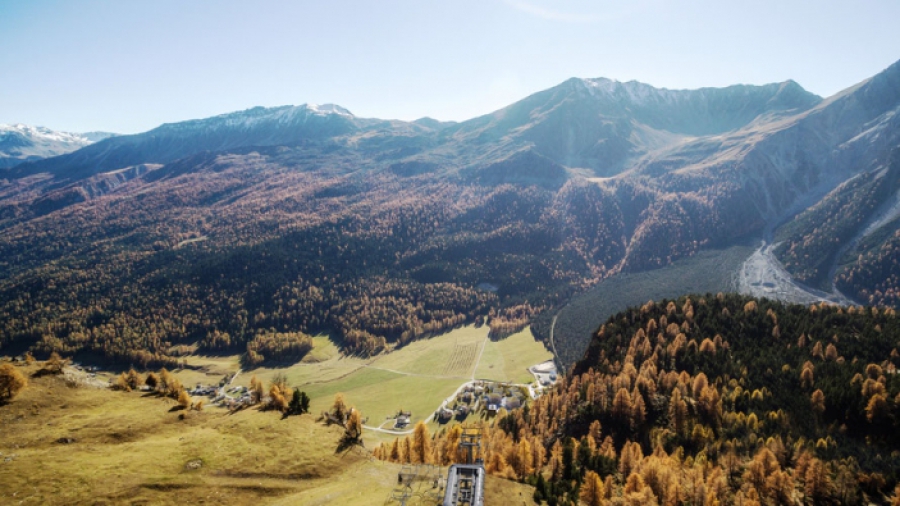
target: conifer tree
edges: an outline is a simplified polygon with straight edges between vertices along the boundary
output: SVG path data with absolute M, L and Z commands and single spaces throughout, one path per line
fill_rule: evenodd
M 149 372 L 145 380 L 144 384 L 152 390 L 155 390 L 158 384 L 159 380 L 158 376 L 154 372 Z
M 138 389 L 143 382 L 140 376 L 134 369 L 135 368 L 130 368 L 125 377 L 128 386 L 130 390 Z
M 131 388 L 128 383 L 126 374 L 123 372 L 118 375 L 114 380 L 111 380 L 111 388 L 115 390 L 119 390 L 127 392 L 131 392 Z
M 408 435 L 404 437 L 401 448 L 401 458 L 400 462 L 405 463 L 411 463 L 411 442 Z
M 23 389 L 27 386 L 28 382 L 26 377 L 19 372 L 12 364 L 2 364 L 0 367 L 0 404 L 10 401 Z
M 821 389 L 816 389 L 813 393 L 810 398 L 812 410 L 820 414 L 825 411 L 825 398 L 824 394 Z
M 532 463 L 533 458 L 531 445 L 527 438 L 521 437 L 517 448 L 516 473 L 519 478 L 524 480 L 527 476 L 531 475 L 534 469 Z
M 343 394 L 339 392 L 335 395 L 334 400 L 332 407 L 332 414 L 339 420 L 344 420 L 346 413 L 347 407 L 345 403 Z
M 431 441 L 425 421 L 420 420 L 416 425 L 414 429 L 413 445 L 412 450 L 412 458 L 413 462 L 427 464 L 431 463 Z
M 362 420 L 360 411 L 354 408 L 350 408 L 349 413 L 345 427 L 345 438 L 350 441 L 358 441 L 362 434 Z
M 603 506 L 606 502 L 605 498 L 606 494 L 604 484 L 599 475 L 593 471 L 588 471 L 585 475 L 579 496 L 580 501 L 587 506 Z
M 181 389 L 178 394 L 177 399 L 178 404 L 183 408 L 186 409 L 190 407 L 192 403 L 192 400 L 189 394 L 183 389 Z

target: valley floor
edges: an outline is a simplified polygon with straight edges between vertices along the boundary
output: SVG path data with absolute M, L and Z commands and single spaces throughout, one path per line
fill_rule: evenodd
M 797 283 L 785 269 L 775 256 L 773 252 L 773 245 L 763 241 L 761 245 L 742 265 L 738 275 L 738 291 L 743 294 L 774 299 L 789 303 L 807 304 L 825 301 L 845 305 L 852 305 L 852 301 L 848 300 L 839 294 L 831 294 L 810 288 Z

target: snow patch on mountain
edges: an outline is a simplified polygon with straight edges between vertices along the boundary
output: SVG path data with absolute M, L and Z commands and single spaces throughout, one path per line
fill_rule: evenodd
M 636 81 L 621 82 L 615 79 L 599 78 L 580 80 L 592 96 L 609 98 L 620 100 L 625 99 L 632 104 L 641 105 L 663 102 L 672 103 L 686 92 L 679 90 L 671 90 L 664 88 L 658 88 Z
M 349 119 L 356 118 L 351 112 L 340 106 L 333 104 L 303 104 L 298 106 L 288 105 L 268 108 L 260 106 L 240 111 L 228 113 L 207 118 L 174 123 L 163 124 L 159 129 L 170 130 L 212 130 L 220 128 L 246 130 L 256 128 L 264 124 L 281 125 L 303 123 L 314 117 L 325 118 L 331 116 Z
M 45 127 L 20 124 L 0 124 L 0 168 L 9 168 L 24 162 L 37 160 L 69 153 L 114 135 L 109 133 L 101 132 L 91 132 L 84 134 L 56 131 Z
M 76 144 L 80 147 L 91 143 L 92 141 L 80 134 L 74 133 L 55 131 L 44 127 L 19 124 L 8 125 L 4 124 L 0 124 L 0 142 L 15 135 L 21 135 L 27 137 L 33 142 L 37 142 L 71 144 Z

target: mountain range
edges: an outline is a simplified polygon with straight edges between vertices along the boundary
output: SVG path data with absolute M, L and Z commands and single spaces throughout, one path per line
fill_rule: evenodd
M 6 125 L 0 124 L 0 169 L 7 169 L 28 161 L 34 161 L 59 155 L 66 154 L 115 135 L 110 133 L 103 132 L 72 133 L 55 131 L 42 127 L 37 127 L 20 124 Z
M 426 118 L 412 122 L 361 118 L 334 104 L 257 108 L 199 120 L 164 125 L 144 133 L 111 137 L 66 154 L 23 163 L 0 171 L 0 316 L 5 322 L 0 347 L 95 352 L 112 359 L 166 362 L 173 345 L 196 343 L 211 350 L 241 349 L 262 332 L 332 330 L 355 352 L 370 353 L 457 325 L 489 310 L 492 330 L 499 334 L 523 326 L 535 314 L 556 308 L 574 293 L 618 273 L 655 269 L 707 249 L 752 240 L 780 241 L 775 253 L 800 281 L 870 304 L 897 305 L 900 273 L 891 253 L 898 243 L 896 149 L 900 144 L 900 61 L 874 77 L 824 100 L 791 81 L 758 86 L 672 90 L 605 79 L 571 79 L 495 112 L 456 124 Z M 813 243 L 827 224 L 843 231 L 827 237 L 827 255 L 810 255 L 800 247 Z M 860 190 L 876 199 L 863 208 L 851 205 Z

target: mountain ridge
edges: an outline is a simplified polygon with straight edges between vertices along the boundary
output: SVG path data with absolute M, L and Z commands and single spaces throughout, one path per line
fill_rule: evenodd
M 5 171 L 0 190 L 0 288 L 0 313 L 13 323 L 0 334 L 0 346 L 19 346 L 36 351 L 89 349 L 109 359 L 171 364 L 170 347 L 193 342 L 206 352 L 238 351 L 267 329 L 335 332 L 346 352 L 372 354 L 470 321 L 488 312 L 494 336 L 524 327 L 536 314 L 555 310 L 573 295 L 615 275 L 656 269 L 705 250 L 758 240 L 773 227 L 794 218 L 798 202 L 817 201 L 849 177 L 884 166 L 891 150 L 900 145 L 896 112 L 900 98 L 892 87 L 900 66 L 895 65 L 876 76 L 824 101 L 791 83 L 676 93 L 678 104 L 656 108 L 643 85 L 602 82 L 615 92 L 638 96 L 617 102 L 593 95 L 584 80 L 570 80 L 490 114 L 461 123 L 409 122 L 358 118 L 338 106 L 259 108 L 106 140 L 73 153 Z M 855 278 L 860 290 L 893 294 L 891 265 L 878 256 Z M 702 127 L 715 133 L 697 136 L 690 131 Z

